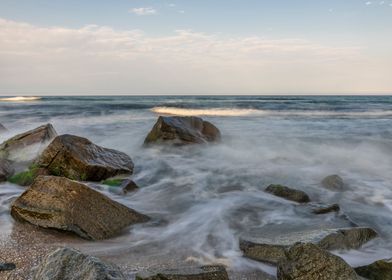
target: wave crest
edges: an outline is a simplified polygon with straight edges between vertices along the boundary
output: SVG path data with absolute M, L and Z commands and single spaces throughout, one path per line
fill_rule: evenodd
M 155 107 L 150 110 L 155 113 L 167 115 L 190 116 L 243 116 L 259 114 L 264 111 L 252 109 L 230 109 L 222 108 L 200 109 L 193 109 L 173 107 Z
M 41 97 L 31 96 L 23 97 L 25 96 L 15 96 L 17 97 L 12 97 L 0 98 L 0 101 L 13 102 L 23 102 L 36 101 L 41 99 Z

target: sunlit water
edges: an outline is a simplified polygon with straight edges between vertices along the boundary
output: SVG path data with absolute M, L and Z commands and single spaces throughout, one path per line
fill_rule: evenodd
M 121 196 L 106 188 L 101 190 L 114 199 L 152 217 L 154 222 L 135 226 L 118 238 L 100 243 L 85 243 L 82 247 L 89 252 L 106 255 L 122 255 L 139 260 L 140 264 L 171 256 L 204 264 L 221 262 L 235 270 L 260 269 L 273 273 L 274 269 L 243 258 L 238 247 L 238 237 L 253 233 L 263 235 L 310 229 L 335 223 L 333 214 L 318 216 L 307 214 L 296 204 L 272 196 L 262 191 L 271 183 L 285 184 L 306 191 L 314 202 L 339 203 L 343 212 L 358 225 L 373 227 L 383 237 L 368 244 L 359 251 L 337 252 L 352 265 L 361 265 L 380 258 L 392 257 L 392 97 L 242 97 L 47 97 L 29 102 L 0 102 L 0 120 L 10 131 L 0 136 L 0 140 L 45 123 L 51 122 L 59 134 L 68 133 L 86 137 L 99 145 L 124 151 L 132 157 L 136 166 L 134 179 L 142 189 L 132 195 Z M 143 140 L 157 119 L 158 114 L 199 115 L 215 124 L 222 131 L 223 143 L 207 146 L 142 148 Z M 22 188 L 6 183 L 0 185 L 0 229 L 4 232 L 10 231 L 13 222 L 8 213 L 10 201 L 22 192 Z M 322 178 L 331 174 L 340 174 L 351 188 L 347 192 L 335 193 L 321 188 L 319 184 Z

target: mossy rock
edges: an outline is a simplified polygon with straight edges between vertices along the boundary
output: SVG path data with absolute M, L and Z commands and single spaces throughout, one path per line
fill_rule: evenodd
M 120 187 L 122 184 L 124 180 L 125 179 L 109 179 L 102 181 L 102 184 L 113 187 Z
M 9 178 L 8 179 L 9 182 L 22 186 L 27 186 L 31 185 L 37 176 L 42 175 L 47 175 L 47 171 L 38 165 L 32 164 L 27 171 L 23 171 L 14 175 Z

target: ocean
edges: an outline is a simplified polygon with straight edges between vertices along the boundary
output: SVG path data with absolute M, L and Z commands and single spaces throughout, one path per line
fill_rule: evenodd
M 50 122 L 60 134 L 72 134 L 85 137 L 97 144 L 125 152 L 131 156 L 135 164 L 134 179 L 141 188 L 138 192 L 125 196 L 118 194 L 109 187 L 100 185 L 99 190 L 114 199 L 153 218 L 154 223 L 134 226 L 118 238 L 100 242 L 81 242 L 78 246 L 82 251 L 112 259 L 123 265 L 139 267 L 158 266 L 170 267 L 173 263 L 192 262 L 203 264 L 222 263 L 237 271 L 261 270 L 273 274 L 276 268 L 243 258 L 237 241 L 243 236 L 252 235 L 266 236 L 323 228 L 336 223 L 336 214 L 312 215 L 303 210 L 301 206 L 267 194 L 263 190 L 270 184 L 282 184 L 305 191 L 312 201 L 327 204 L 338 203 L 343 214 L 356 224 L 374 228 L 381 236 L 357 250 L 335 252 L 353 266 L 366 264 L 378 259 L 392 257 L 392 96 L 98 96 L 83 97 L 45 97 L 25 101 L 0 99 L 0 122 L 10 130 L 0 136 L 0 142 L 16 134 Z M 198 116 L 215 124 L 222 132 L 222 143 L 198 146 L 142 148 L 143 141 L 159 115 L 187 115 Z M 0 229 L 3 235 L 12 235 L 14 222 L 8 212 L 11 201 L 23 192 L 23 188 L 3 182 L 0 186 Z M 339 174 L 349 186 L 345 192 L 333 192 L 320 187 L 320 181 L 330 174 Z

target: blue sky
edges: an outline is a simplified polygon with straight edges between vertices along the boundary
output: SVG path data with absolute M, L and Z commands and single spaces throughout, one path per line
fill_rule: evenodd
M 0 37 L 9 47 L 0 46 L 0 59 L 6 62 L 0 68 L 4 74 L 0 81 L 0 95 L 10 91 L 31 93 L 16 82 L 17 68 L 22 72 L 33 65 L 37 56 L 45 55 L 37 49 L 47 49 L 47 55 L 40 60 L 48 62 L 36 71 L 42 71 L 41 78 L 47 71 L 63 76 L 47 83 L 39 77 L 31 77 L 25 82 L 33 93 L 55 90 L 79 93 L 83 92 L 150 93 L 230 93 L 239 92 L 256 94 L 271 93 L 392 93 L 392 83 L 386 74 L 392 70 L 392 0 L 378 1 L 346 0 L 288 0 L 284 1 L 240 0 L 213 1 L 209 0 L 175 0 L 171 1 L 145 0 L 87 1 L 0 0 Z M 75 76 L 63 75 L 69 67 L 79 67 L 77 62 L 87 56 L 86 61 L 80 67 L 92 72 L 90 76 L 100 76 L 98 81 L 90 77 L 88 84 L 77 84 L 78 80 L 86 79 L 85 72 Z M 95 69 L 107 69 L 109 64 L 110 74 L 107 78 L 107 84 L 102 88 L 102 76 L 105 71 L 94 74 Z M 124 71 L 128 73 L 136 72 L 138 78 L 128 83 Z M 85 37 L 73 42 L 75 36 L 64 36 L 65 31 Z M 187 54 L 180 57 L 167 49 L 173 48 L 174 40 L 176 51 Z M 56 55 L 60 51 L 69 58 L 65 63 Z M 172 69 L 183 75 L 168 75 L 165 67 Z M 27 31 L 29 44 L 20 42 Z M 234 83 L 230 77 L 244 77 Z M 263 78 L 257 84 L 258 72 Z M 19 37 L 15 36 L 13 29 L 18 30 Z M 161 55 L 153 58 L 153 52 Z M 140 50 L 154 50 L 149 53 Z M 313 80 L 307 84 L 310 75 Z M 249 49 L 247 41 L 252 43 Z M 130 45 L 133 52 L 127 50 Z M 295 77 L 289 77 L 295 71 Z M 145 74 L 140 74 L 141 67 Z

